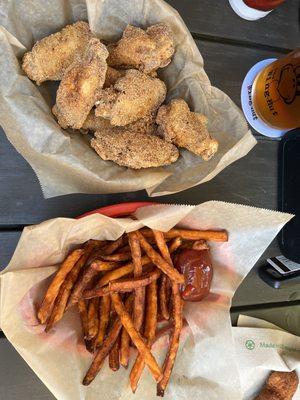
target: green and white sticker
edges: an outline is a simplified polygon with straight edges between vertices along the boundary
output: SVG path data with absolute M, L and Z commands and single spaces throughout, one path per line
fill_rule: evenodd
M 245 347 L 249 350 L 254 350 L 255 346 L 255 342 L 251 339 L 247 339 L 249 340 L 246 340 L 245 345 Z

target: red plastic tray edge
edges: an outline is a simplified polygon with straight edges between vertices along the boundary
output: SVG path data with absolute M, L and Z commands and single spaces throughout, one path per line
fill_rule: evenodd
M 126 203 L 121 203 L 113 205 L 103 207 L 90 211 L 87 212 L 77 217 L 77 218 L 81 218 L 97 213 L 113 218 L 127 216 L 133 213 L 139 208 L 143 207 L 158 204 L 154 202 L 124 202 Z

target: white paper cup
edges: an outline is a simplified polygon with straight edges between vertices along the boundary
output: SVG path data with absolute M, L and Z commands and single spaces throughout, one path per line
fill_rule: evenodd
M 270 59 L 266 59 L 259 62 L 252 67 L 247 74 L 243 82 L 241 90 L 241 102 L 243 111 L 246 118 L 249 124 L 257 131 L 263 135 L 274 138 L 282 137 L 288 130 L 276 129 L 266 124 L 257 114 L 254 109 L 252 97 L 252 91 L 253 83 L 258 73 L 262 70 L 268 65 L 277 60 L 274 58 Z
M 269 14 L 272 10 L 268 11 L 263 11 L 252 8 L 246 5 L 243 0 L 229 0 L 229 2 L 234 11 L 241 17 L 247 20 L 254 21 L 262 18 Z

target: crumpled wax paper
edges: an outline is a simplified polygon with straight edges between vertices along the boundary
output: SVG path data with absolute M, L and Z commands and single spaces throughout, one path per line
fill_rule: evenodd
M 0 2 L 0 122 L 9 140 L 35 171 L 45 197 L 50 197 L 78 192 L 85 193 L 111 193 L 135 191 L 145 188 L 150 196 L 156 196 L 178 192 L 211 179 L 228 165 L 246 155 L 256 143 L 241 112 L 227 95 L 211 85 L 203 67 L 203 59 L 192 37 L 178 13 L 163 0 L 54 0 L 50 1 L 30 0 L 8 0 Z M 78 133 L 62 130 L 56 122 L 51 112 L 51 108 L 55 102 L 57 83 L 47 82 L 38 87 L 24 75 L 20 67 L 20 61 L 25 51 L 30 50 L 36 41 L 59 30 L 66 25 L 82 19 L 88 21 L 93 32 L 101 39 L 116 41 L 128 23 L 144 27 L 160 22 L 167 22 L 173 31 L 176 47 L 176 51 L 171 64 L 159 72 L 160 77 L 166 82 L 168 89 L 168 100 L 177 97 L 183 97 L 195 111 L 204 113 L 209 119 L 209 130 L 219 142 L 219 150 L 213 158 L 207 162 L 185 150 L 181 150 L 181 157 L 175 164 L 166 167 L 141 170 L 132 170 L 101 159 L 89 145 L 89 139 Z
M 292 334 L 282 329 L 275 325 L 261 319 L 240 315 L 238 321 L 238 327 L 233 327 L 233 336 L 235 341 L 237 358 L 243 395 L 243 400 L 252 400 L 261 390 L 271 372 L 276 371 L 289 372 L 295 370 L 300 378 L 300 337 Z M 299 386 L 292 400 L 300 400 L 300 388 Z
M 232 204 L 211 201 L 197 206 L 158 205 L 141 208 L 134 215 L 136 219 L 113 219 L 96 214 L 80 219 L 56 218 L 37 225 L 25 228 L 9 266 L 0 276 L 0 326 L 11 343 L 57 399 L 70 400 L 130 400 L 142 398 L 148 400 L 156 399 L 156 384 L 145 369 L 135 396 L 131 392 L 128 381 L 132 360 L 128 370 L 121 369 L 113 374 L 106 364 L 91 386 L 82 386 L 81 382 L 92 360 L 92 356 L 84 348 L 79 320 L 74 310 L 70 309 L 50 333 L 45 334 L 36 319 L 34 306 L 40 302 L 48 284 L 51 275 L 72 247 L 92 238 L 99 239 L 117 239 L 123 232 L 138 229 L 144 225 L 165 231 L 175 226 L 194 229 L 226 229 L 230 235 L 227 243 L 210 243 L 214 272 L 210 295 L 200 303 L 185 303 L 184 312 L 188 325 L 182 334 L 180 347 L 169 385 L 165 395 L 166 400 L 202 399 L 207 400 L 241 400 L 242 396 L 229 310 L 233 294 L 240 283 L 282 227 L 292 216 L 288 214 Z M 161 338 L 154 347 L 154 353 L 159 363 L 163 362 L 167 346 L 167 338 Z

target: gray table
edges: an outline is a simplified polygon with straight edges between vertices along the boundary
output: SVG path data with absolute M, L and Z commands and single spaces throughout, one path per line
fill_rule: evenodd
M 299 0 L 290 0 L 261 21 L 251 22 L 240 19 L 231 9 L 227 0 L 169 0 L 170 4 L 178 10 L 191 32 L 204 58 L 206 71 L 213 84 L 223 90 L 240 106 L 240 89 L 242 80 L 248 70 L 255 62 L 268 57 L 279 57 L 299 45 Z M 28 164 L 14 149 L 2 133 L 0 140 L 0 268 L 4 268 L 11 257 L 24 226 L 37 223 L 49 218 L 60 216 L 73 217 L 92 209 L 119 202 L 149 199 L 144 191 L 132 193 L 109 195 L 90 195 L 76 194 L 44 200 L 36 176 Z M 278 141 L 267 139 L 255 133 L 259 143 L 247 156 L 233 164 L 208 183 L 174 195 L 154 199 L 163 202 L 196 204 L 209 200 L 220 200 L 273 209 L 277 209 L 277 161 Z M 275 240 L 238 289 L 233 301 L 232 316 L 234 323 L 239 313 L 263 317 L 267 315 L 268 319 L 300 335 L 295 316 L 298 312 L 300 301 L 300 290 L 296 287 L 277 291 L 272 289 L 262 282 L 257 274 L 257 268 L 269 256 L 273 256 L 280 253 Z M 5 338 L 0 338 L 0 400 L 27 399 L 54 399 L 12 347 Z

